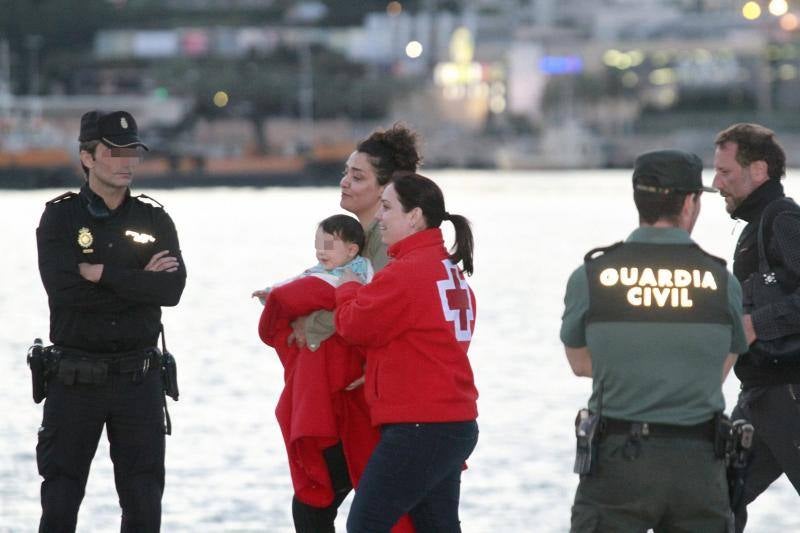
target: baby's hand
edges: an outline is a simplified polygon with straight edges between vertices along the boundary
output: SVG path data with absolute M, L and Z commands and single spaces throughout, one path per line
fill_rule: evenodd
M 264 305 L 265 305 L 266 298 L 268 295 L 270 291 L 270 289 L 264 289 L 262 290 L 258 290 L 254 291 L 251 295 L 251 297 L 257 297 L 263 306 Z
M 339 285 L 346 283 L 355 281 L 360 284 L 363 284 L 361 278 L 348 268 L 344 270 L 339 280 Z

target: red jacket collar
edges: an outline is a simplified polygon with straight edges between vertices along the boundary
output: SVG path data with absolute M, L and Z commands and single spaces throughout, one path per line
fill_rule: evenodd
M 387 253 L 391 258 L 399 258 L 413 250 L 419 248 L 433 246 L 444 247 L 443 237 L 440 228 L 430 228 L 415 233 L 395 243 L 388 248 Z

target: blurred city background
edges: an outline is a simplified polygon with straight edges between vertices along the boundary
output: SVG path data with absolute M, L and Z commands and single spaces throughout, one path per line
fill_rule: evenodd
M 152 150 L 137 174 L 152 185 L 333 183 L 354 142 L 376 127 L 402 120 L 421 132 L 426 167 L 537 169 L 627 167 L 638 152 L 664 146 L 698 152 L 710 163 L 715 132 L 735 121 L 758 121 L 776 130 L 790 154 L 800 150 L 800 0 L 331 0 L 309 1 L 263 0 L 0 0 L 0 186 L 20 188 L 77 184 L 77 134 L 80 114 L 91 108 L 131 110 Z

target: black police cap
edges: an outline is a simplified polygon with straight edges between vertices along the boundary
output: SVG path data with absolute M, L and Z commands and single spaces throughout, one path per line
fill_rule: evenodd
M 79 140 L 81 142 L 96 140 L 103 142 L 106 146 L 119 148 L 140 146 L 146 150 L 150 150 L 141 140 L 138 135 L 138 128 L 135 120 L 131 114 L 125 111 L 104 112 L 97 110 L 86 112 L 82 117 Z
M 697 192 L 702 191 L 717 192 L 717 189 L 702 185 L 702 162 L 698 156 L 692 153 L 678 150 L 660 150 L 646 153 L 637 157 L 634 164 L 633 183 L 635 189 L 647 192 L 663 193 L 678 192 Z M 639 183 L 640 179 L 646 177 L 653 181 L 646 184 Z

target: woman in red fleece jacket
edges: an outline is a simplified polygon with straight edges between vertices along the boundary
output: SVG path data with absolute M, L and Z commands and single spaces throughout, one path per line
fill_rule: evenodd
M 346 274 L 336 292 L 335 325 L 338 333 L 351 344 L 364 346 L 367 358 L 365 392 L 373 424 L 381 427 L 381 438 L 365 469 L 347 520 L 348 533 L 386 533 L 404 512 L 409 514 L 417 531 L 460 531 L 458 512 L 461 470 L 477 442 L 477 391 L 467 353 L 475 323 L 475 298 L 457 264 L 461 262 L 465 273 L 472 274 L 473 239 L 468 219 L 446 212 L 442 192 L 432 180 L 414 173 L 396 174 L 384 190 L 377 218 L 391 261 L 366 285 L 361 286 L 357 278 Z M 456 240 L 452 255 L 445 249 L 440 226 L 445 219 L 454 223 Z

